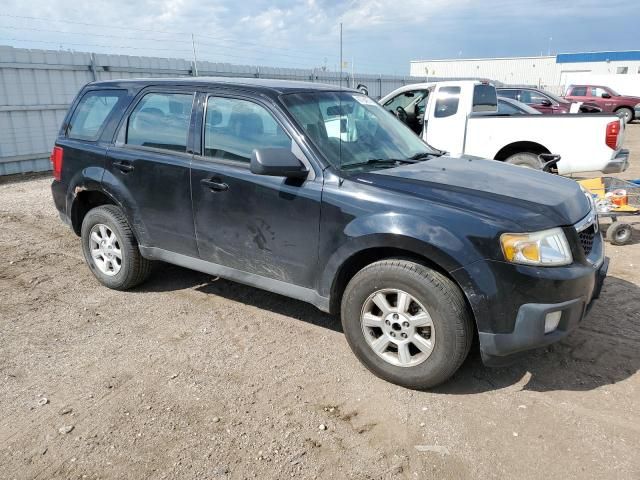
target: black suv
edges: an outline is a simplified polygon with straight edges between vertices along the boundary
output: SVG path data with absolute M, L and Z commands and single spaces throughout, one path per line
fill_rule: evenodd
M 484 363 L 501 363 L 513 354 L 559 340 L 579 324 L 600 289 L 607 267 L 593 204 L 574 180 L 478 158 L 450 158 L 423 142 L 389 112 L 360 92 L 310 83 L 240 79 L 191 78 L 107 81 L 88 84 L 78 95 L 65 118 L 52 153 L 54 201 L 62 219 L 80 236 L 87 265 L 102 284 L 115 289 L 129 289 L 148 278 L 153 260 L 160 260 L 230 279 L 311 303 L 324 311 L 340 314 L 346 338 L 358 358 L 376 375 L 406 387 L 427 388 L 448 379 L 463 362 L 477 331 Z

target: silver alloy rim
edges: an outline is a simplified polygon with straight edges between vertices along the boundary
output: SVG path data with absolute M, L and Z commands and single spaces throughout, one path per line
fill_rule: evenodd
M 619 116 L 626 122 L 624 123 L 628 123 L 631 117 L 631 113 L 627 110 L 621 110 L 619 114 Z
M 119 240 L 113 231 L 107 226 L 103 224 L 95 224 L 90 231 L 89 244 L 90 252 L 96 266 L 104 275 L 112 276 L 117 275 L 122 266 L 122 253 Z
M 421 303 L 411 295 L 399 289 L 383 289 L 375 292 L 367 298 L 363 306 L 361 314 L 361 325 L 367 343 L 377 355 L 392 365 L 403 367 L 412 367 L 420 364 L 429 358 L 435 346 L 435 330 L 431 316 Z

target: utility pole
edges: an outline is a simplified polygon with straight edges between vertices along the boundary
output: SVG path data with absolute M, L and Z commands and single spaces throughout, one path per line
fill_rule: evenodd
M 355 88 L 355 84 L 354 65 L 354 59 L 352 56 L 351 69 L 351 83 L 350 88 Z
M 194 34 L 193 33 L 191 34 L 192 40 L 193 53 L 194 71 L 194 76 L 198 77 L 197 60 L 196 50 Z
M 343 38 L 342 33 L 343 25 L 344 24 L 340 23 L 340 73 L 340 87 L 342 87 L 343 66 Z

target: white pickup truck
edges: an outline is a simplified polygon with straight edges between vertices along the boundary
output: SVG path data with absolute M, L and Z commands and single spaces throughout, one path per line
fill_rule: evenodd
M 382 98 L 380 103 L 406 123 L 429 144 L 454 156 L 466 154 L 534 168 L 542 168 L 544 162 L 539 158 L 540 154 L 560 155 L 561 159 L 557 164 L 558 174 L 565 175 L 581 172 L 593 172 L 614 173 L 624 171 L 628 165 L 629 152 L 621 148 L 624 136 L 624 123 L 616 115 L 586 114 L 548 115 L 525 114 L 509 115 L 498 114 L 496 89 L 492 84 L 476 81 L 448 81 L 442 82 L 413 84 L 402 87 Z

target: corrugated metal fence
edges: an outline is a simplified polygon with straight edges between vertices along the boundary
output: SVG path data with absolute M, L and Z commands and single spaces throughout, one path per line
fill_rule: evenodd
M 0 46 L 0 175 L 50 170 L 48 156 L 69 104 L 82 86 L 91 81 L 121 78 L 189 76 L 193 74 L 191 61 L 177 59 L 23 49 Z M 340 85 L 340 73 L 316 70 L 247 66 L 222 63 L 198 62 L 198 75 L 284 79 L 317 82 Z M 367 74 L 355 74 L 353 80 L 346 71 L 343 75 L 343 86 L 367 85 L 370 97 L 378 98 L 403 85 L 427 80 L 422 78 Z

